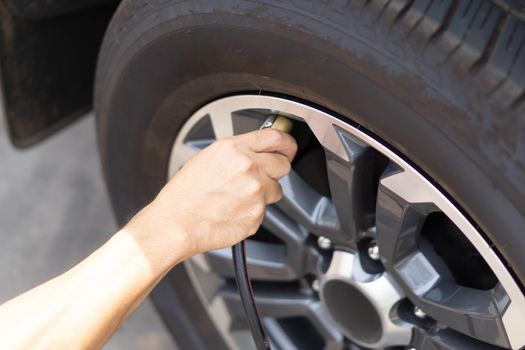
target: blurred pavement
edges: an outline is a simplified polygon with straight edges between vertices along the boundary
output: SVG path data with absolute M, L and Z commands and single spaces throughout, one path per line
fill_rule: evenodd
M 102 179 L 96 144 L 94 116 L 89 115 L 36 146 L 26 150 L 17 150 L 12 147 L 8 139 L 4 116 L 0 114 L 0 303 L 36 285 L 61 273 L 81 260 L 103 243 L 116 228 Z M 155 350 L 174 349 L 175 345 L 148 298 L 143 304 L 124 324 L 106 346 L 105 350 Z

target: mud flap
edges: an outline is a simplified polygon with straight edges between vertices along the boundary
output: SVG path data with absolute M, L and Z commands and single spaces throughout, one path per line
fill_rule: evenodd
M 13 143 L 18 147 L 30 146 L 56 130 L 82 115 L 91 108 L 93 81 L 98 50 L 108 23 L 116 7 L 113 3 L 92 9 L 47 19 L 25 19 L 16 15 L 8 5 L 7 0 L 0 0 L 0 68 L 4 107 L 10 136 Z

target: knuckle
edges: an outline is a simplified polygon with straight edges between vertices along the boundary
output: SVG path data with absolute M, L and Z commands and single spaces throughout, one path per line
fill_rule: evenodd
M 270 129 L 272 128 L 268 129 L 268 135 L 265 137 L 268 137 L 272 143 L 279 143 L 283 142 L 284 138 L 285 137 L 283 133 L 275 129 Z
M 277 186 L 275 202 L 276 202 L 282 199 L 283 195 L 284 195 L 282 187 L 279 183 Z
M 248 185 L 248 189 L 249 195 L 254 196 L 258 196 L 263 194 L 264 188 L 263 190 L 263 186 L 259 181 L 255 180 L 254 180 Z
M 214 149 L 215 151 L 222 152 L 227 150 L 227 145 L 225 141 L 226 140 L 218 140 L 214 142 L 210 147 Z
M 235 145 L 235 141 L 231 138 L 228 137 L 228 138 L 221 139 L 216 142 L 215 144 L 216 144 L 222 149 L 228 151 L 232 151 L 236 149 Z
M 289 174 L 292 168 L 291 163 L 286 160 L 283 163 L 283 171 L 285 175 Z
M 279 201 L 283 196 L 283 192 L 282 188 L 279 183 L 276 183 L 276 184 L 272 192 L 272 194 L 271 198 L 268 198 L 268 204 L 273 204 Z
M 292 151 L 292 153 L 295 155 L 297 153 L 298 147 L 297 141 L 292 137 L 290 136 L 292 143 L 291 141 L 292 147 L 291 145 Z
M 239 158 L 239 170 L 244 173 L 249 173 L 256 169 L 256 163 L 254 159 L 246 155 L 241 155 Z
M 263 219 L 265 214 L 266 206 L 264 203 L 260 202 L 258 202 L 258 203 L 254 205 L 253 212 L 253 214 L 256 220 L 259 222 Z

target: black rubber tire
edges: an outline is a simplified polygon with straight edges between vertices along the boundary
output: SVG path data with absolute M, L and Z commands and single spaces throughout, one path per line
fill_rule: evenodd
M 525 25 L 489 1 L 408 1 L 398 0 L 338 2 L 334 1 L 210 0 L 179 1 L 171 0 L 124 0 L 112 21 L 101 50 L 96 80 L 96 105 L 100 149 L 107 183 L 118 220 L 122 224 L 141 207 L 151 200 L 165 182 L 170 149 L 178 130 L 191 113 L 204 104 L 225 95 L 256 91 L 291 96 L 325 107 L 362 125 L 380 137 L 428 174 L 480 227 L 512 269 L 520 283 L 525 282 L 525 144 Z M 153 292 L 153 298 L 182 349 L 224 348 L 193 291 L 183 267 L 179 267 Z

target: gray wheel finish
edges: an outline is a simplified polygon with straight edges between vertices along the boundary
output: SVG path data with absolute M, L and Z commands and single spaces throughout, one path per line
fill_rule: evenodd
M 501 260 L 466 217 L 424 176 L 387 146 L 358 128 L 322 111 L 294 101 L 268 96 L 243 95 L 224 98 L 204 106 L 188 120 L 178 135 L 171 154 L 169 176 L 173 175 L 194 153 L 217 139 L 256 129 L 266 115 L 277 112 L 306 123 L 325 150 L 330 197 L 320 194 L 294 172 L 282 180 L 284 198 L 277 204 L 268 208 L 263 227 L 279 238 L 279 243 L 250 240 L 247 245 L 251 277 L 261 284 L 254 286 L 258 304 L 274 342 L 281 348 L 295 348 L 279 318 L 303 317 L 316 329 L 327 349 L 345 349 L 345 336 L 355 343 L 363 346 L 380 348 L 397 345 L 423 347 L 431 343 L 444 344 L 452 349 L 475 348 L 476 343 L 491 348 L 488 344 L 517 349 L 525 344 L 525 334 L 519 330 L 525 321 L 525 300 L 518 286 Z M 232 279 L 231 257 L 228 249 L 193 257 L 186 265 L 197 291 L 222 335 L 232 348 L 245 348 L 251 341 L 242 323 L 242 312 Z M 498 283 L 487 291 L 456 284 L 437 255 L 420 244 L 418 238 L 427 216 L 438 212 L 444 214 L 472 244 L 496 276 Z M 340 313 L 331 298 L 341 299 L 341 304 L 348 301 L 333 290 L 345 290 L 357 300 L 363 298 L 369 303 L 370 323 L 376 324 L 376 331 L 364 337 L 349 326 L 357 323 L 350 314 Z M 376 241 L 380 259 L 379 269 L 361 269 L 359 243 L 365 239 Z M 424 322 L 401 320 L 402 307 L 405 297 L 423 313 Z M 377 184 L 369 175 L 378 156 L 386 158 L 387 164 Z M 311 236 L 324 237 L 318 241 L 330 243 L 317 250 Z M 314 276 L 319 294 L 310 288 L 307 276 Z M 372 212 L 376 220 L 368 220 Z

